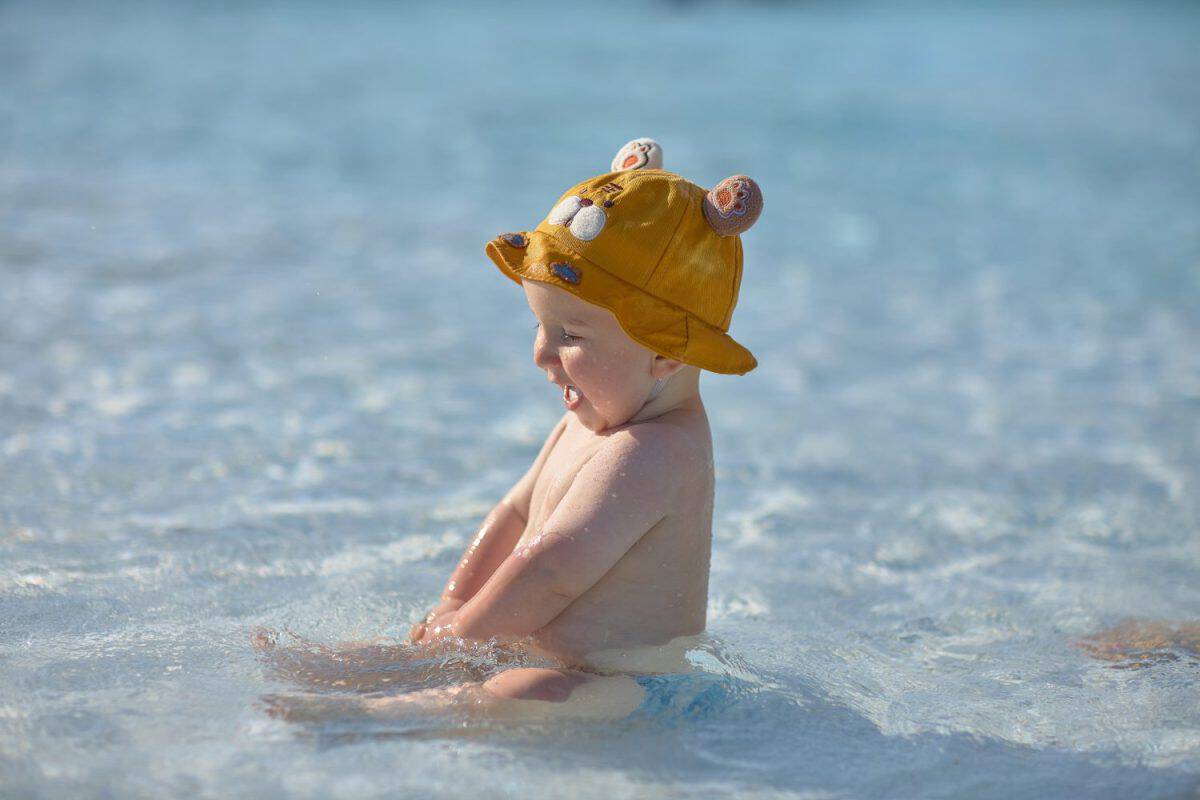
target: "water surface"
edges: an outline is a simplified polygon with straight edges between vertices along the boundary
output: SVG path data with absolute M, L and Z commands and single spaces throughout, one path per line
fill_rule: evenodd
M 1166 644 L 1142 668 L 1090 658 L 1072 642 L 1124 619 L 1200 620 L 1200 10 L 1174 4 L 807 4 L 472 7 L 454 14 L 373 4 L 6 4 L 0 10 L 0 779 L 6 796 L 545 797 L 576 797 L 1186 797 L 1200 786 L 1200 660 Z M 493 235 L 534 225 L 566 186 L 603 170 L 624 141 L 645 134 L 663 143 L 667 166 L 706 186 L 743 171 L 762 185 L 767 210 L 746 238 L 746 272 L 731 332 L 760 359 L 752 374 L 703 378 L 718 465 L 709 637 L 696 662 L 739 674 L 752 688 L 716 718 L 685 725 L 574 725 L 477 731 L 465 740 L 410 728 L 311 729 L 267 718 L 256 698 L 289 687 L 262 672 L 244 638 L 254 624 L 291 629 L 320 642 L 402 633 L 433 599 L 482 516 L 527 467 L 562 406 L 531 360 L 532 318 L 519 293 L 482 255 Z

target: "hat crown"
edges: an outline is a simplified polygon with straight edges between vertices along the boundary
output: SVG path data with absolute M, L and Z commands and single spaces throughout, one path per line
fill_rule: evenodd
M 682 308 L 712 326 L 727 331 L 739 289 L 742 266 L 742 250 L 738 236 L 722 236 L 710 225 L 704 209 L 708 191 L 670 171 L 644 167 L 603 173 L 576 184 L 561 195 L 536 230 L 553 239 L 559 247 L 577 253 L 582 259 L 662 300 Z

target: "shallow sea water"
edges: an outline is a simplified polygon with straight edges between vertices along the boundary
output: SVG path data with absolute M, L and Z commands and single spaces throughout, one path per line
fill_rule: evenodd
M 1145 665 L 1092 659 L 1072 643 L 1123 619 L 1200 620 L 1200 8 L 1166 4 L 810 4 L 470 7 L 456 14 L 371 4 L 137 5 L 10 3 L 0 7 L 0 793 L 7 797 L 960 797 L 1193 797 L 1200 786 L 1200 656 L 1168 642 Z M 245 639 L 260 624 L 323 642 L 403 634 L 436 594 L 482 516 L 528 465 L 562 406 L 530 359 L 532 318 L 520 294 L 482 255 L 494 234 L 533 226 L 567 185 L 605 169 L 617 146 L 641 134 L 663 142 L 667 167 L 708 186 L 741 171 L 760 181 L 767 210 L 745 239 L 746 272 L 731 331 L 761 362 L 745 377 L 707 376 L 701 382 L 714 432 L 717 483 L 708 639 L 693 660 L 745 682 L 733 705 L 704 721 L 478 727 L 450 732 L 422 724 L 303 726 L 268 718 L 258 698 L 290 687 L 264 672 Z

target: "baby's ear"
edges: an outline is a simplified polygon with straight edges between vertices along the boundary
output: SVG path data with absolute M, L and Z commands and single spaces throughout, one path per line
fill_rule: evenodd
M 763 207 L 762 193 L 755 181 L 745 175 L 735 175 L 725 179 L 709 192 L 703 202 L 704 214 L 711 227 L 721 236 L 732 236 L 737 235 L 749 229 L 757 219 Z
M 617 153 L 612 162 L 611 171 L 625 171 L 643 168 L 652 169 L 662 169 L 663 161 L 663 155 L 661 147 L 656 141 L 650 138 L 645 137 L 632 140 L 624 145 Z

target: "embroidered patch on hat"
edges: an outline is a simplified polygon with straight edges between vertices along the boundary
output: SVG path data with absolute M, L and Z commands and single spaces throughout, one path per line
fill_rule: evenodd
M 610 199 L 623 191 L 624 187 L 612 182 L 610 182 L 600 187 L 600 191 L 608 195 L 610 197 L 604 200 L 602 204 L 604 208 L 611 208 L 614 204 L 614 200 Z
M 506 243 L 513 247 L 520 248 L 525 248 L 528 244 L 528 239 L 522 233 L 504 233 L 501 237 Z
M 642 168 L 661 169 L 663 163 L 661 146 L 651 138 L 644 137 L 632 140 L 624 145 L 613 159 L 611 166 L 612 171 L 622 171 Z
M 745 181 L 739 175 L 725 180 L 712 190 L 712 196 L 718 212 L 724 219 L 734 215 L 743 216 L 747 209 L 746 199 L 751 194 Z
M 750 228 L 758 218 L 763 206 L 762 194 L 756 182 L 747 176 L 739 174 L 725 179 L 708 193 L 702 203 L 704 215 L 712 228 L 721 236 L 735 236 Z
M 582 241 L 590 241 L 596 238 L 604 227 L 607 218 L 605 212 L 598 206 L 587 200 L 585 205 L 576 213 L 568 228 L 574 236 Z
M 552 209 L 547 218 L 548 223 L 566 226 L 574 236 L 582 241 L 591 241 L 602 231 L 607 219 L 606 213 L 589 198 L 577 196 L 566 197 Z
M 577 268 L 566 262 L 553 262 L 550 266 L 551 270 L 559 277 L 566 282 L 573 284 L 579 284 L 581 279 L 581 275 Z
M 567 225 L 582 206 L 582 198 L 578 196 L 569 196 L 556 204 L 547 217 L 547 221 L 551 224 L 556 224 Z

